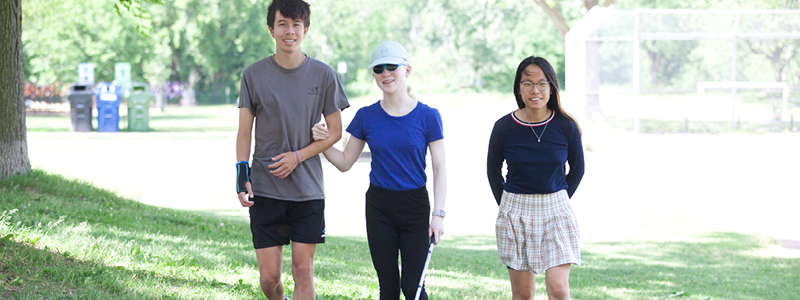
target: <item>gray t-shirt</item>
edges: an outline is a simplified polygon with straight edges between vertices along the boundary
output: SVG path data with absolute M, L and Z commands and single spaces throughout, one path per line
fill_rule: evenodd
M 336 72 L 328 65 L 309 57 L 296 69 L 286 69 L 275 63 L 274 56 L 270 56 L 245 68 L 242 75 L 239 106 L 251 109 L 255 118 L 255 149 L 251 166 L 251 182 L 254 195 L 289 201 L 303 201 L 324 199 L 323 173 L 319 156 L 311 157 L 299 164 L 288 177 L 281 179 L 269 173 L 268 165 L 272 164 L 271 158 L 282 153 L 302 149 L 313 142 L 311 128 L 321 120 L 323 114 L 327 116 L 350 106 Z

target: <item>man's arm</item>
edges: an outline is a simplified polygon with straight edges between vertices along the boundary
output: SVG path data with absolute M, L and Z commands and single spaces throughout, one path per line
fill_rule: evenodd
M 365 141 L 362 140 L 351 135 L 347 141 L 342 152 L 334 147 L 330 147 L 322 152 L 329 162 L 342 172 L 348 171 L 358 159 L 365 145 Z M 328 138 L 330 136 L 325 124 L 316 124 L 312 129 L 313 136 L 315 140 L 320 140 Z
M 325 150 L 330 148 L 342 138 L 342 130 L 341 111 L 337 111 L 325 117 L 326 123 L 329 129 L 329 135 L 328 139 L 315 141 L 308 146 L 300 150 L 301 157 L 305 160 L 306 158 L 316 156 Z M 307 157 L 303 155 L 307 153 Z
M 270 165 L 270 173 L 280 178 L 286 178 L 296 168 L 299 163 L 308 158 L 318 155 L 325 150 L 331 147 L 341 139 L 342 134 L 341 111 L 337 111 L 326 116 L 325 119 L 328 126 L 330 136 L 323 140 L 316 140 L 304 148 L 297 150 L 297 152 L 287 152 L 277 155 L 271 159 L 276 162 Z M 300 159 L 298 162 L 298 153 Z
M 236 152 L 237 162 L 245 161 L 249 161 L 252 138 L 252 132 L 254 120 L 254 116 L 249 108 L 243 107 L 239 109 L 239 127 L 236 142 Z M 250 207 L 255 203 L 249 199 L 254 197 L 252 192 L 251 183 L 247 182 L 245 185 L 247 192 L 241 192 L 237 194 L 240 202 L 243 207 Z

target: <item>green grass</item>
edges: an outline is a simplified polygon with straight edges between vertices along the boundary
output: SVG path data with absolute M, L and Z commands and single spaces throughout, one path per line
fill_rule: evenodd
M 0 299 L 263 299 L 258 287 L 255 257 L 246 219 L 150 206 L 126 199 L 108 191 L 35 169 L 32 173 L 11 177 L 0 183 Z M 726 232 L 717 232 L 675 241 L 592 242 L 582 244 L 583 265 L 572 269 L 571 284 L 573 299 L 667 299 L 682 292 L 679 299 L 800 299 L 800 259 L 772 257 L 761 253 L 776 246 L 775 242 L 757 236 Z M 428 288 L 432 299 L 510 299 L 507 270 L 499 264 L 493 236 L 455 236 L 435 249 L 429 272 Z M 318 249 L 315 262 L 318 299 L 377 299 L 377 285 L 364 237 L 330 237 Z M 284 276 L 287 289 L 291 295 L 293 284 L 288 274 L 290 253 L 284 249 Z M 537 276 L 537 299 L 545 299 L 543 277 Z
M 163 112 L 157 109 L 150 109 L 150 131 L 159 132 L 203 132 L 236 131 L 238 127 L 238 110 L 235 105 L 209 105 L 207 106 L 183 107 L 169 107 Z M 28 132 L 67 132 L 71 130 L 71 121 L 69 116 L 27 116 L 26 123 Z M 127 131 L 127 116 L 121 116 L 119 126 L 121 131 Z M 94 128 L 98 128 L 96 117 L 92 120 Z
M 29 152 L 34 165 L 113 189 L 117 194 L 39 171 L 0 182 L 0 255 L 0 298 L 37 299 L 66 298 L 95 299 L 122 298 L 147 299 L 263 299 L 258 291 L 256 265 L 246 218 L 241 208 L 223 210 L 231 200 L 228 183 L 234 137 L 123 135 L 112 139 L 105 136 L 29 135 Z M 773 240 L 729 231 L 742 230 L 764 234 L 792 231 L 792 203 L 779 200 L 791 194 L 791 176 L 782 167 L 745 160 L 735 165 L 751 173 L 776 175 L 741 179 L 740 172 L 725 172 L 711 177 L 684 172 L 699 163 L 711 169 L 726 170 L 732 160 L 762 151 L 791 159 L 796 140 L 790 135 L 695 136 L 691 135 L 637 135 L 635 139 L 613 134 L 596 134 L 602 124 L 587 121 L 581 125 L 586 129 L 587 161 L 594 161 L 573 204 L 585 236 L 582 245 L 583 265 L 572 269 L 571 282 L 573 299 L 667 299 L 684 291 L 678 299 L 800 299 L 800 259 L 771 256 L 796 250 L 772 251 L 779 248 Z M 428 281 L 431 299 L 510 299 L 507 270 L 498 262 L 493 235 L 454 235 L 491 232 L 493 204 L 486 188 L 479 160 L 474 164 L 450 163 L 448 211 L 452 211 L 445 242 L 435 250 Z M 513 98 L 499 95 L 422 95 L 425 102 L 440 109 L 448 129 L 449 162 L 466 162 L 485 156 L 485 143 L 494 120 L 514 109 Z M 377 284 L 364 237 L 328 235 L 328 242 L 320 246 L 315 261 L 319 299 L 377 299 Z M 186 108 L 168 108 L 164 115 L 153 114 L 151 125 L 155 131 L 236 131 L 236 110 L 231 104 Z M 342 174 L 326 171 L 326 191 L 329 196 L 329 227 L 363 218 L 362 213 L 335 215 L 354 206 L 363 207 L 362 197 L 353 197 L 353 182 L 366 181 L 368 167 Z M 68 131 L 69 118 L 27 117 L 30 131 Z M 642 119 L 644 132 L 683 132 L 685 121 L 657 123 Z M 701 128 L 690 117 L 689 132 L 727 133 L 728 121 L 719 121 L 720 131 Z M 378 96 L 351 100 L 353 107 L 342 113 L 351 117 L 359 107 L 373 103 Z M 207 208 L 206 212 L 160 208 L 122 198 L 120 194 L 148 203 L 193 209 Z M 169 177 L 164 165 L 177 166 L 186 175 L 176 179 Z M 768 203 L 760 207 L 783 207 L 779 211 L 749 206 L 754 196 Z M 537 276 L 537 300 L 545 299 L 543 276 Z M 284 269 L 288 291 L 293 290 L 286 252 Z M 632 121 L 608 117 L 609 125 L 630 126 Z M 781 187 L 768 191 L 745 189 L 777 183 Z M 727 224 L 739 219 L 748 221 L 747 229 Z M 723 207 L 712 199 L 728 199 Z M 716 148 L 729 149 L 717 156 Z M 181 191 L 173 186 L 193 187 Z M 477 116 L 465 122 L 463 116 Z

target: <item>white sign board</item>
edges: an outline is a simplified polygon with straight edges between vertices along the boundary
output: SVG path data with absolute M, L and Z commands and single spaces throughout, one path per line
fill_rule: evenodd
M 90 85 L 88 86 L 94 85 L 94 63 L 78 63 L 78 85 Z

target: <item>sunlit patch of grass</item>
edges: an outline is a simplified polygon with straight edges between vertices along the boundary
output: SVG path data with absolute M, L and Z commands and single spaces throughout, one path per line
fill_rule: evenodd
M 129 200 L 85 183 L 35 170 L 0 182 L 0 297 L 14 299 L 244 299 L 263 298 L 258 285 L 256 264 L 247 219 L 156 207 Z M 763 255 L 764 249 L 776 248 L 776 242 L 762 237 L 728 232 L 719 232 L 672 241 L 591 242 L 582 244 L 582 266 L 572 266 L 570 280 L 573 299 L 666 299 L 671 296 L 689 299 L 800 299 L 800 259 Z M 510 299 L 510 288 L 507 269 L 499 262 L 493 236 L 449 236 L 435 248 L 428 273 L 427 288 L 431 299 Z M 330 237 L 318 247 L 315 264 L 318 299 L 378 299 L 378 288 L 365 237 Z M 290 296 L 294 286 L 290 273 L 290 248 L 285 246 L 283 273 L 285 286 Z M 547 299 L 543 275 L 537 279 L 536 300 Z

